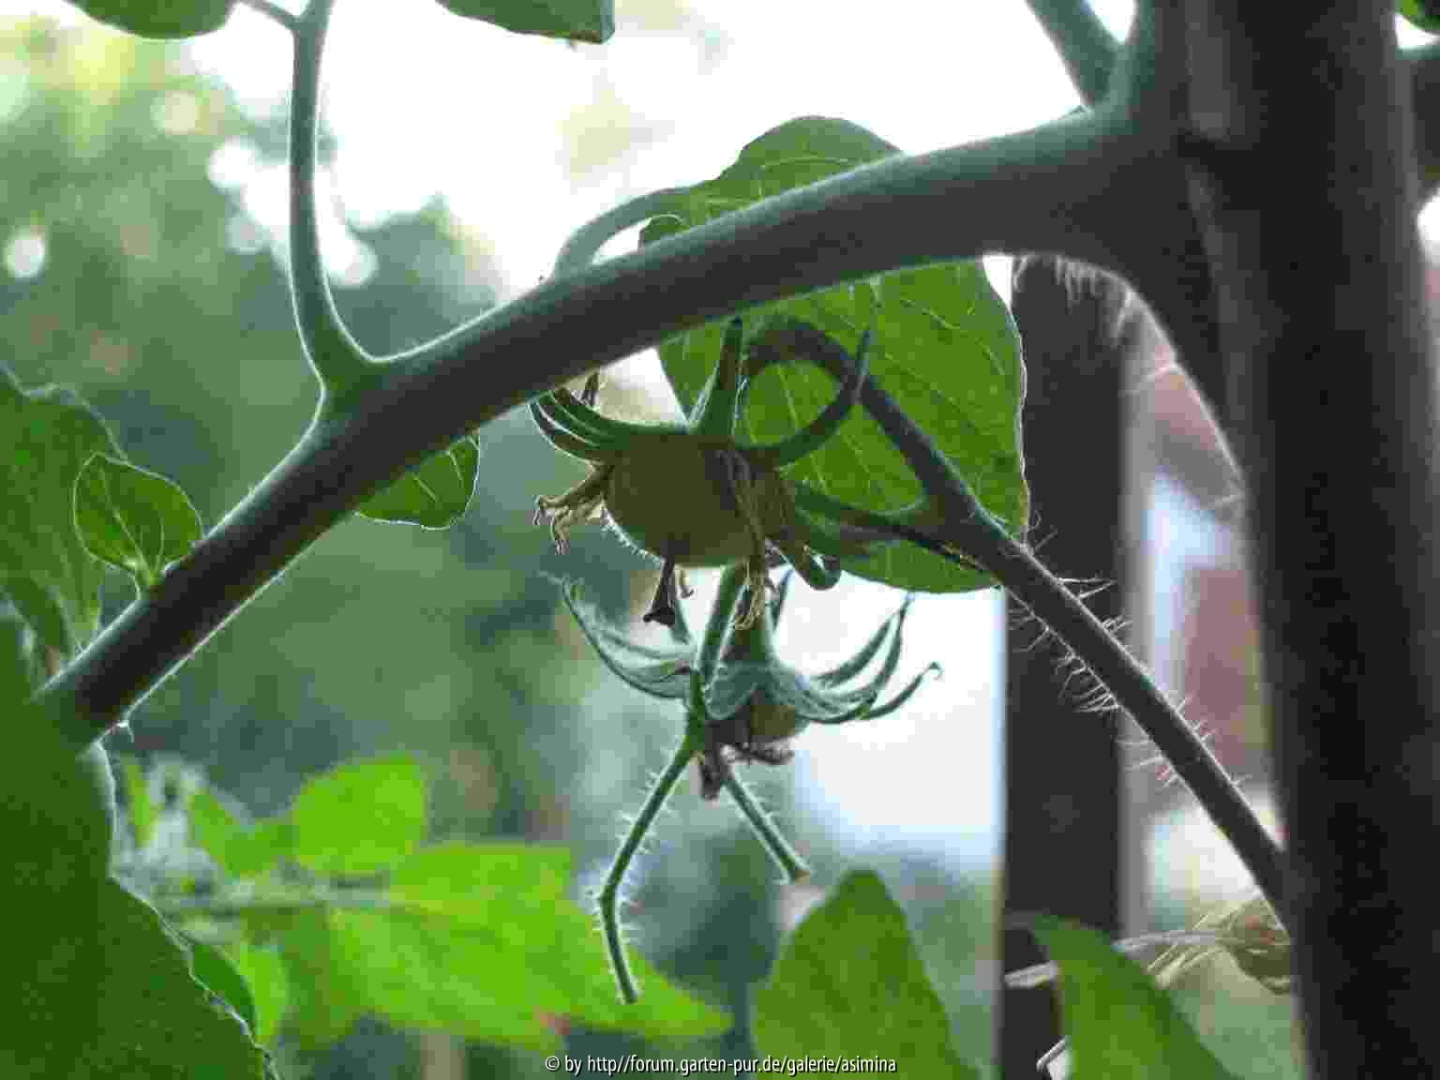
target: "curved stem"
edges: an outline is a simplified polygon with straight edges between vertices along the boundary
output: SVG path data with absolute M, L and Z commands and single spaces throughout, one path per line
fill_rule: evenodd
M 795 884 L 808 878 L 811 871 L 804 859 L 780 833 L 769 814 L 761 807 L 732 768 L 726 778 L 725 787 L 759 840 L 785 875 L 788 883 Z
M 871 331 L 867 328 L 862 334 L 857 350 L 854 364 L 843 381 L 836 396 L 807 426 L 781 442 L 768 445 L 742 445 L 737 447 L 755 469 L 779 469 L 794 463 L 813 453 L 834 436 L 851 412 L 859 398 L 861 388 L 868 374 L 868 353 Z
M 728 323 L 724 332 L 721 351 L 715 367 L 694 404 L 689 417 L 690 427 L 696 434 L 728 443 L 733 439 L 741 384 L 741 373 L 743 361 L 743 320 L 737 316 Z
M 1142 666 L 1087 607 L 1054 576 L 981 505 L 950 462 L 873 378 L 866 381 L 861 402 L 904 456 L 939 512 L 943 539 L 966 552 L 1067 644 L 1142 728 L 1229 841 L 1284 924 L 1290 925 L 1284 881 L 1285 858 L 1212 752 L 1171 705 Z M 782 348 L 828 367 L 844 361 L 824 358 L 825 353 L 844 353 L 840 345 L 809 325 L 794 319 L 772 323 L 768 337 L 771 347 Z
M 713 676 L 730 628 L 734 611 L 747 580 L 747 570 L 745 564 L 734 564 L 725 568 L 721 575 L 715 602 L 706 625 L 696 664 L 696 672 L 700 688 L 708 685 Z
M 1111 267 L 1120 255 L 1103 238 L 1137 236 L 1130 222 L 1146 218 L 1145 244 L 1179 233 L 1173 244 L 1158 246 L 1173 276 L 1187 218 L 1154 180 L 1154 156 L 1129 145 L 1130 134 L 1100 111 L 1029 132 L 917 157 L 892 157 L 781 195 L 612 260 L 551 281 L 438 340 L 376 366 L 376 386 L 349 399 L 346 410 L 322 410 L 293 451 L 150 591 L 122 613 L 38 695 L 55 709 L 78 749 L 115 724 L 318 538 L 380 488 L 482 424 L 585 372 L 736 310 L 889 270 L 1007 250 L 1052 250 Z M 1170 328 L 1187 357 L 1191 341 L 1206 342 L 1206 317 L 1191 293 Z
M 1118 44 L 1085 0 L 1028 0 L 1030 8 L 1050 39 L 1083 101 L 1092 108 L 1105 98 L 1111 75 L 1115 67 L 1119 51 Z
M 298 32 L 298 21 L 292 13 L 269 0 L 239 0 L 242 4 L 264 15 L 294 34 Z
M 686 731 L 666 768 L 656 781 L 612 862 L 599 894 L 598 905 L 606 947 L 620 994 L 625 1003 L 638 1001 L 639 993 L 626 957 L 617 914 L 619 889 L 629 865 L 678 780 L 700 748 L 699 734 L 694 725 L 687 724 Z
M 375 378 L 375 365 L 345 329 L 335 309 L 319 248 L 315 185 L 320 71 L 324 42 L 334 0 L 311 0 L 303 16 L 290 22 L 295 38 L 293 61 L 289 162 L 291 213 L 289 239 L 290 281 L 297 327 L 305 353 L 322 385 L 324 397 L 343 400 Z
M 643 223 L 654 217 L 666 214 L 678 215 L 678 204 L 687 194 L 686 188 L 668 188 L 637 197 L 609 211 L 577 230 L 566 242 L 557 256 L 553 271 L 556 276 L 588 267 L 605 243 L 626 229 Z

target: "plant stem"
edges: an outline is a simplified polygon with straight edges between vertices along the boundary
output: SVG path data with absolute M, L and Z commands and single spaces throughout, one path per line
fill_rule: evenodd
M 1073 83 L 1086 105 L 1094 107 L 1105 97 L 1111 74 L 1115 67 L 1118 53 L 1118 44 L 1085 0 L 1028 0 L 1029 6 L 1055 47 Z
M 297 32 L 297 19 L 292 13 L 270 0 L 239 0 L 242 4 L 266 16 L 293 34 Z
M 625 954 L 617 912 L 619 888 L 633 858 L 677 782 L 700 748 L 699 733 L 694 725 L 687 724 L 685 733 L 666 768 L 652 787 L 639 813 L 630 828 L 608 871 L 598 897 L 598 907 L 607 951 L 621 998 L 627 1003 L 637 1002 L 639 994 Z
M 322 405 L 328 400 L 341 399 L 378 378 L 374 363 L 344 328 L 333 302 L 319 247 L 315 186 L 320 72 L 324 43 L 334 0 L 310 0 L 302 17 L 290 20 L 294 38 L 289 154 L 290 214 L 289 236 L 291 291 L 296 323 L 305 353 L 322 386 Z
M 805 880 L 810 874 L 810 869 L 802 857 L 779 832 L 769 814 L 762 808 L 733 769 L 727 775 L 725 787 L 764 847 L 784 873 L 788 882 L 792 884 Z
M 1089 609 L 1052 574 L 981 505 L 949 461 L 875 380 L 867 380 L 860 400 L 908 462 L 939 512 L 941 538 L 980 565 L 1067 644 L 1142 728 L 1230 842 L 1281 919 L 1288 926 L 1283 855 L 1210 750 L 1166 699 L 1145 670 Z M 763 354 L 775 350 L 820 364 L 835 376 L 853 362 L 838 344 L 810 325 L 793 319 L 774 323 L 755 348 Z

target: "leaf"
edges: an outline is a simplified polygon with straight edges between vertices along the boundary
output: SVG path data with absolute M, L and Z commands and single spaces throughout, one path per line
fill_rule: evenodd
M 564 849 L 505 843 L 447 844 L 425 847 L 394 868 L 389 909 L 323 911 L 308 919 L 303 934 L 281 933 L 290 981 L 303 983 L 303 1000 L 295 1013 L 297 1033 L 312 1046 L 342 1036 L 358 1016 L 370 1012 L 399 1027 L 442 1028 L 472 1039 L 553 1052 L 561 1046 L 553 1018 L 562 1016 L 588 1027 L 628 1031 L 656 1040 L 691 1040 L 727 1029 L 729 1017 L 669 984 L 635 953 L 631 958 L 646 989 L 642 1007 L 621 1004 L 602 945 L 589 915 L 569 900 L 570 854 Z
M 775 1058 L 875 1058 L 896 1060 L 899 1074 L 910 1078 L 979 1076 L 972 1066 L 957 1054 L 951 1040 L 950 1023 L 919 958 L 903 914 L 875 873 L 866 871 L 847 874 L 827 900 L 807 916 L 783 948 L 767 983 L 755 991 L 752 1027 L 758 1051 Z
M 204 533 L 200 516 L 181 488 L 166 478 L 104 454 L 94 454 L 82 468 L 75 484 L 75 523 L 86 550 L 101 561 L 129 573 L 143 590 L 153 588 L 166 566 L 186 556 Z
M 474 435 L 459 439 L 444 451 L 431 457 L 371 498 L 356 511 L 362 516 L 376 521 L 416 524 L 432 529 L 446 529 L 465 512 L 472 497 L 478 472 L 479 444 Z
M 74 524 L 73 489 L 81 467 L 94 453 L 120 454 L 101 418 L 70 390 L 51 386 L 23 392 L 11 373 L 0 364 L 0 492 L 4 492 L 0 515 L 0 578 L 7 594 L 45 644 L 69 657 L 92 638 L 99 626 L 102 567 L 83 547 Z
M 253 994 L 255 1004 L 256 1022 L 251 1026 L 256 1041 L 265 1046 L 273 1045 L 279 1033 L 280 1025 L 286 1013 L 288 997 L 288 985 L 282 960 L 278 951 L 272 948 L 257 948 L 238 941 L 226 943 L 223 951 L 229 960 L 240 973 Z
M 298 793 L 288 815 L 291 841 L 291 858 L 316 873 L 331 876 L 372 874 L 386 870 L 414 852 L 426 838 L 428 785 L 417 764 L 406 756 L 393 756 L 345 763 L 307 782 Z
M 234 0 L 167 0 L 158 4 L 153 0 L 71 0 L 94 19 L 138 36 L 154 38 L 184 38 L 212 32 L 225 24 Z
M 767 317 L 782 312 L 814 325 L 853 352 L 863 330 L 874 326 L 869 372 L 945 452 L 986 508 L 1005 522 L 1014 535 L 1024 535 L 1028 513 L 1019 424 L 1024 384 L 1019 331 L 977 262 L 959 262 L 896 272 L 764 306 L 746 316 L 751 336 Z M 676 197 L 674 213 L 652 219 L 641 232 L 641 244 L 652 243 L 779 193 L 896 153 L 896 148 L 855 124 L 822 117 L 806 117 L 783 124 L 745 146 L 732 167 Z M 833 439 L 786 473 L 850 504 L 877 511 L 902 509 L 920 498 L 922 491 L 905 461 L 868 414 L 857 407 Z M 750 391 L 740 435 L 753 442 L 777 443 L 814 418 L 835 395 L 837 383 L 813 365 L 785 364 L 761 372 Z M 964 591 L 995 585 L 990 577 L 907 544 L 895 544 L 869 559 L 845 561 L 845 570 L 904 589 L 935 592 Z M 725 320 L 674 337 L 659 348 L 664 370 L 687 414 L 718 358 Z
M 1397 0 L 1396 11 L 1413 25 L 1432 34 L 1440 34 L 1440 4 L 1433 0 Z
M 39 671 L 34 653 L 34 635 L 14 605 L 0 598 L 0 710 L 8 714 L 4 706 L 28 700 L 38 684 Z
M 1182 1080 L 1215 1080 L 1231 1076 L 1197 1038 L 1166 995 L 1133 960 L 1116 952 L 1102 934 L 1082 925 L 1040 914 L 1029 919 L 1031 929 L 1060 970 L 1061 1015 L 1077 1076 L 1126 1080 L 1161 1076 Z
M 109 823 L 101 787 L 95 783 L 96 774 L 79 762 L 75 752 L 40 709 L 24 700 L 4 703 L 8 753 L 24 767 L 10 769 L 0 790 L 0 826 L 6 871 L 5 916 L 12 931 L 7 937 L 5 962 L 9 977 L 0 980 L 0 1076 L 81 1076 L 80 1060 L 99 1039 L 101 1017 L 96 988 L 106 975 L 106 951 L 100 930 L 100 893 L 109 861 Z
M 203 1076 L 217 1080 L 257 1080 L 268 1075 L 268 1056 L 251 1038 L 239 1016 L 192 975 L 190 950 L 152 907 L 111 879 L 102 888 L 100 914 L 105 966 L 101 984 L 87 988 L 99 1006 L 101 1025 L 99 1043 L 87 1058 L 88 1076 L 118 1077 Z
M 582 41 L 599 44 L 612 37 L 615 28 L 613 0 L 438 0 L 446 9 L 460 16 L 489 22 L 511 32 Z
M 127 753 L 118 757 L 124 779 L 129 819 L 137 848 L 143 849 L 148 846 L 153 835 L 158 814 L 150 793 L 149 785 L 137 758 Z
M 193 974 L 204 986 L 219 997 L 243 1019 L 251 1032 L 255 1031 L 257 1020 L 255 999 L 245 979 L 226 956 L 210 944 L 186 934 L 182 935 L 191 952 Z
M 210 855 L 226 874 L 235 879 L 258 878 L 279 863 L 290 852 L 289 819 L 267 818 L 248 828 L 210 787 L 202 787 L 194 793 L 189 806 L 190 840 Z

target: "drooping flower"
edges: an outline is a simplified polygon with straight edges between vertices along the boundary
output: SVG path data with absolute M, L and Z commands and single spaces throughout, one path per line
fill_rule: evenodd
M 758 618 L 765 602 L 771 548 L 817 590 L 832 587 L 839 578 L 838 558 L 871 553 L 882 539 L 824 525 L 796 504 L 795 488 L 779 470 L 812 453 L 834 435 L 855 405 L 867 374 L 868 331 L 863 337 L 852 369 L 833 400 L 810 424 L 779 444 L 742 444 L 735 437 L 743 381 L 743 324 L 737 317 L 727 327 L 720 359 L 685 424 L 638 425 L 603 415 L 565 388 L 533 400 L 530 407 L 536 426 L 557 449 L 593 464 L 591 475 L 562 496 L 536 499 L 535 522 L 548 521 L 555 547 L 563 553 L 570 528 L 600 512 L 628 542 L 663 562 L 661 581 L 646 620 L 669 625 L 675 620 L 675 568 L 745 565 L 750 598 L 737 620 L 746 626 Z

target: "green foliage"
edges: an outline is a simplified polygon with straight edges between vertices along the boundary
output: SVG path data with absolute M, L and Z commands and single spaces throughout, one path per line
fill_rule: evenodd
M 867 327 L 875 328 L 869 355 L 871 373 L 954 463 L 985 507 L 1004 521 L 1015 536 L 1025 535 L 1029 499 L 1023 476 L 1019 421 L 1024 382 L 1018 331 L 979 263 L 952 263 L 898 272 L 767 305 L 747 319 L 762 334 L 766 315 L 782 312 L 807 322 L 851 347 Z M 830 118 L 806 117 L 785 123 L 746 145 L 733 165 L 712 180 L 692 186 L 673 198 L 671 212 L 653 219 L 641 232 L 642 243 L 653 243 L 760 200 L 894 154 L 896 148 L 856 125 Z M 808 483 L 834 498 L 870 510 L 897 510 L 919 499 L 921 490 L 906 462 L 869 416 L 855 409 L 833 439 L 786 471 L 790 478 Z M 811 420 L 834 395 L 834 381 L 816 368 L 785 364 L 763 371 L 747 396 L 741 431 L 753 442 L 778 442 Z M 847 571 L 900 588 L 924 591 L 962 591 L 994 585 L 990 576 L 950 563 L 911 545 L 895 545 L 868 559 L 844 562 Z M 684 409 L 690 410 L 719 354 L 723 324 L 714 323 L 673 338 L 659 348 L 664 369 Z
M 187 934 L 181 936 L 190 950 L 194 977 L 238 1014 L 252 1032 L 256 1030 L 257 1018 L 255 998 L 243 975 L 225 955 L 204 941 Z
M 1103 936 L 1082 925 L 1044 915 L 1032 917 L 1030 926 L 1059 970 L 1063 1025 L 1074 1059 L 1078 1077 L 1107 1077 L 1123 1080 L 1164 1076 L 1184 1080 L 1217 1080 L 1231 1076 L 1194 1034 L 1169 999 L 1138 964 L 1117 952 Z
M 351 761 L 307 782 L 296 797 L 290 812 L 291 859 L 314 873 L 326 876 L 358 876 L 378 872 L 406 858 L 418 848 L 427 834 L 427 783 L 414 761 L 401 755 L 362 761 Z
M 94 454 L 82 468 L 75 484 L 74 521 L 85 549 L 97 559 L 129 573 L 143 590 L 152 588 L 166 566 L 187 554 L 204 532 L 200 517 L 184 492 L 170 480 L 105 454 Z
M 118 448 L 101 418 L 70 390 L 52 386 L 23 391 L 9 369 L 0 364 L 0 491 L 4 492 L 0 523 L 0 583 L 45 645 L 68 656 L 89 641 L 99 627 L 102 568 L 83 546 L 74 524 L 74 484 L 83 465 L 95 453 L 118 454 Z
M 1396 8 L 1398 13 L 1414 26 L 1433 34 L 1440 33 L 1440 5 L 1433 0 L 1397 0 Z
M 950 1024 L 917 953 L 905 917 L 875 873 L 864 870 L 846 875 L 829 898 L 807 916 L 785 947 L 766 984 L 755 993 L 753 1024 L 757 1048 L 763 1054 L 780 1057 L 880 1058 L 896 1060 L 900 1074 L 909 1078 L 977 1076 L 952 1045 Z
M 455 14 L 492 23 L 512 32 L 588 42 L 599 44 L 609 39 L 615 28 L 613 0 L 438 0 L 442 5 Z
M 136 847 L 142 849 L 148 846 L 154 833 L 157 811 L 140 763 L 134 755 L 126 754 L 118 757 L 124 779 L 124 788 L 126 795 L 128 819 Z
M 378 521 L 418 524 L 429 529 L 445 529 L 455 523 L 468 509 L 475 488 L 480 452 L 478 439 L 472 435 L 458 440 L 444 451 L 435 455 L 365 502 L 357 511 L 361 516 Z
M 155 38 L 185 38 L 211 32 L 221 27 L 227 19 L 235 0 L 88 0 L 71 0 L 94 19 L 140 36 Z

